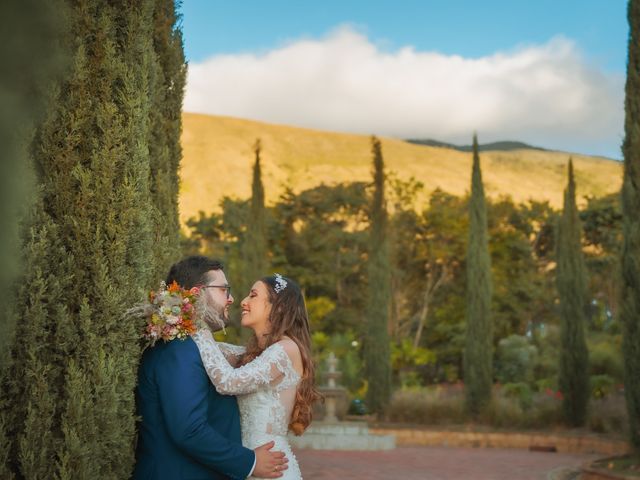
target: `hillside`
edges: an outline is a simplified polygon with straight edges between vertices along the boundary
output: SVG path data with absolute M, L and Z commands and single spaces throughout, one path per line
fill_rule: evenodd
M 249 198 L 251 189 L 251 168 L 254 161 L 252 147 L 258 137 L 262 140 L 263 176 L 267 203 L 274 203 L 288 185 L 298 191 L 320 184 L 359 180 L 366 181 L 371 177 L 370 141 L 369 136 L 337 133 L 270 124 L 234 118 L 185 113 L 183 119 L 180 213 L 182 223 L 201 211 L 211 212 L 219 209 L 219 202 L 223 196 Z M 489 196 L 509 195 L 517 201 L 530 199 L 547 200 L 556 207 L 561 206 L 568 153 L 543 150 L 519 149 L 507 151 L 486 151 L 481 154 L 485 190 Z M 424 183 L 427 194 L 437 187 L 456 195 L 463 195 L 469 188 L 472 154 L 448 148 L 413 144 L 402 140 L 382 137 L 383 153 L 387 169 L 406 179 L 413 176 Z M 576 173 L 578 198 L 588 195 L 599 196 L 619 190 L 622 178 L 622 164 L 608 159 L 572 154 Z

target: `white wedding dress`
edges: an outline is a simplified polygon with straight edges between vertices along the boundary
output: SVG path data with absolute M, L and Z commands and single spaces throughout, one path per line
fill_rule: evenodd
M 277 343 L 270 346 L 251 362 L 238 368 L 232 367 L 244 352 L 244 347 L 215 342 L 209 329 L 201 329 L 192 337 L 199 349 L 203 364 L 210 379 L 220 394 L 237 396 L 240 413 L 242 444 L 251 450 L 272 440 L 276 443 L 271 451 L 283 451 L 288 459 L 288 469 L 283 471 L 282 480 L 302 480 L 299 466 L 287 439 L 288 427 L 295 402 L 297 386 L 301 378 L 281 344 Z

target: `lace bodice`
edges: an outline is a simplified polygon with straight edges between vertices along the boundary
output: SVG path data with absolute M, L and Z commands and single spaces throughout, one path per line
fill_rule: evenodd
M 208 330 L 201 330 L 192 336 L 198 347 L 207 374 L 219 393 L 227 395 L 237 395 L 241 414 L 243 438 L 252 439 L 266 435 L 286 435 L 296 396 L 296 387 L 300 380 L 300 376 L 294 368 L 290 358 L 281 344 L 276 343 L 267 348 L 259 356 L 249 363 L 238 368 L 231 366 L 229 361 L 240 356 L 245 351 L 227 344 L 217 344 Z M 245 444 L 250 448 L 257 446 Z
M 209 330 L 201 330 L 192 336 L 198 348 L 207 374 L 219 393 L 230 395 L 237 395 L 241 420 L 242 443 L 245 447 L 253 449 L 270 441 L 275 441 L 274 451 L 283 451 L 289 460 L 288 469 L 284 471 L 281 480 L 301 480 L 302 476 L 296 459 L 287 440 L 286 435 L 296 397 L 296 391 L 300 378 L 282 344 L 276 343 L 264 350 L 262 354 L 249 363 L 238 368 L 233 368 L 244 352 L 244 348 L 228 344 L 215 342 Z

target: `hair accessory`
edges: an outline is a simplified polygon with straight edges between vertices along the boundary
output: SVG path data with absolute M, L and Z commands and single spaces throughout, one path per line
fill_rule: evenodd
M 274 275 L 276 284 L 274 288 L 275 292 L 279 293 L 286 288 L 287 284 L 287 282 L 279 273 L 275 273 Z

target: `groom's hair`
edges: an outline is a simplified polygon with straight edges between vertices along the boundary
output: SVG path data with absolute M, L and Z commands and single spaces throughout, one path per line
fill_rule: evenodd
M 221 261 L 198 255 L 188 257 L 174 264 L 170 269 L 166 279 L 166 284 L 169 285 L 175 281 L 179 285 L 183 288 L 190 289 L 198 285 L 202 285 L 207 282 L 206 273 L 212 270 L 224 270 Z

